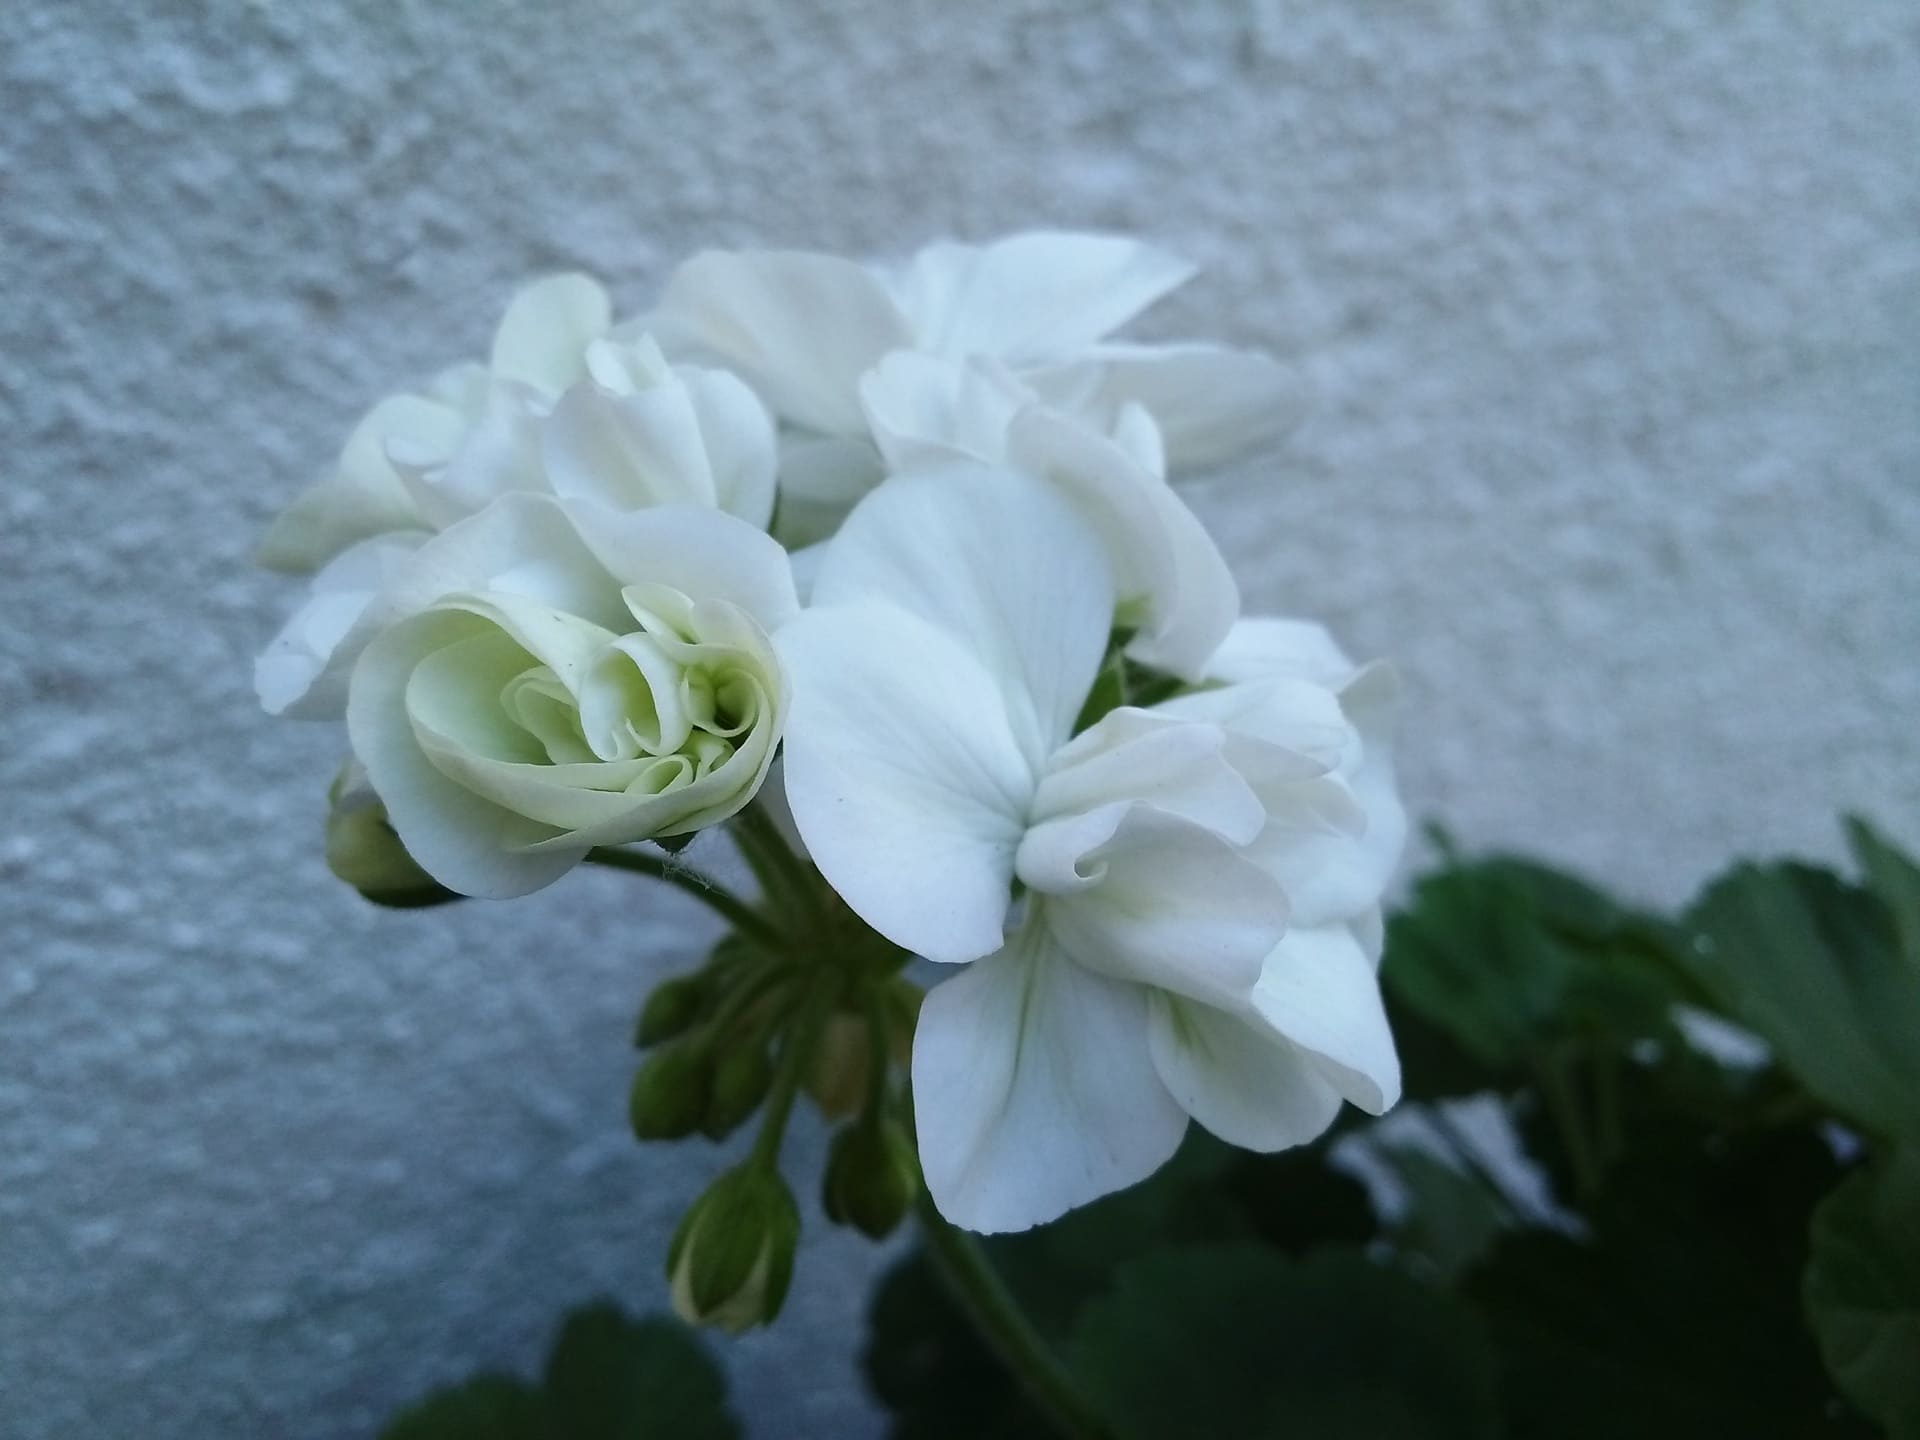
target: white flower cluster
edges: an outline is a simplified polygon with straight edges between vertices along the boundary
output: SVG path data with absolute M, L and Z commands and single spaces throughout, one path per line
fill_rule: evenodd
M 1376 1114 L 1397 1100 L 1399 1069 L 1376 983 L 1382 894 L 1405 837 L 1388 748 L 1395 682 L 1382 667 L 1355 668 L 1317 625 L 1241 615 L 1232 574 L 1170 479 L 1276 435 L 1293 417 L 1287 372 L 1266 357 L 1209 345 L 1121 343 L 1110 333 L 1192 274 L 1166 253 L 1122 238 L 1033 232 L 981 247 L 936 244 L 896 269 L 792 252 L 702 253 L 677 270 L 651 314 L 615 325 L 605 291 L 579 275 L 542 280 L 514 298 L 488 358 L 377 404 L 352 434 L 335 473 L 297 500 L 267 538 L 267 563 L 316 571 L 308 598 L 257 664 L 258 693 L 272 713 L 345 716 L 353 750 L 407 852 L 438 882 L 464 894 L 510 897 L 548 884 L 595 847 L 684 835 L 736 815 L 774 774 L 813 865 L 857 916 L 898 947 L 957 969 L 925 999 L 910 1067 L 921 1165 L 941 1212 L 972 1230 L 1023 1229 L 1144 1177 L 1174 1153 L 1190 1117 L 1230 1143 L 1270 1151 L 1318 1136 L 1344 1100 Z

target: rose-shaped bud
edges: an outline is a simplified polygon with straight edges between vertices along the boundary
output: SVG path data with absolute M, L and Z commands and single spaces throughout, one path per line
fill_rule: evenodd
M 673 977 L 657 984 L 642 1006 L 636 1026 L 635 1043 L 640 1049 L 653 1046 L 685 1033 L 698 1018 L 707 1003 L 710 977 L 704 972 Z
M 388 822 L 386 809 L 367 782 L 365 772 L 355 761 L 345 764 L 330 787 L 325 849 L 327 864 L 334 874 L 371 902 L 395 908 L 417 908 L 462 898 L 439 884 L 413 860 Z
M 789 1284 L 800 1227 L 797 1205 L 778 1173 L 749 1163 L 723 1174 L 687 1211 L 671 1240 L 666 1264 L 674 1309 L 688 1323 L 715 1326 L 735 1335 L 753 1326 L 770 1322 L 779 1312 Z
M 693 1133 L 701 1124 L 709 1104 L 714 1074 L 713 1060 L 704 1046 L 687 1040 L 657 1048 L 639 1068 L 630 1093 L 629 1116 L 635 1135 L 642 1140 L 678 1139 Z
M 834 1223 L 850 1225 L 876 1240 L 884 1237 L 898 1225 L 912 1205 L 921 1181 L 912 1147 L 895 1124 L 864 1120 L 841 1130 L 832 1142 L 824 1177 L 822 1198 L 825 1212 Z
M 549 884 L 594 848 L 695 832 L 732 816 L 753 798 L 773 761 L 788 701 L 783 670 L 769 638 L 793 605 L 786 555 L 768 537 L 723 512 L 676 506 L 621 515 L 587 506 L 560 507 L 530 496 L 497 504 L 421 548 L 410 583 L 430 591 L 467 566 L 488 576 L 481 584 L 450 590 L 380 629 L 353 666 L 348 706 L 349 735 L 409 852 L 441 883 L 462 893 L 505 899 Z M 403 610 L 413 596 L 397 592 L 382 607 Z M 663 578 L 609 582 L 644 570 Z
M 756 1042 L 734 1045 L 725 1050 L 714 1067 L 711 1089 L 701 1129 L 710 1138 L 719 1140 L 730 1134 L 756 1110 L 769 1090 L 773 1075 L 772 1064 L 764 1045 Z

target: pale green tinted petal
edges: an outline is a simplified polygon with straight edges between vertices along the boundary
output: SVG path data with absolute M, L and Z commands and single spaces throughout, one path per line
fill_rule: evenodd
M 487 619 L 457 611 L 419 613 L 385 630 L 368 645 L 355 666 L 347 712 L 349 737 L 409 854 L 439 882 L 463 894 L 500 898 L 528 893 L 556 880 L 585 853 L 585 845 L 536 854 L 522 852 L 522 846 L 550 837 L 553 831 L 481 797 L 437 768 L 421 748 L 407 710 L 406 691 L 419 661 L 448 645 L 494 631 Z

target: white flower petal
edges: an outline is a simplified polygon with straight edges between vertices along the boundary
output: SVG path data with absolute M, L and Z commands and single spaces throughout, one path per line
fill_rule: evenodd
M 1117 596 L 1124 606 L 1142 611 L 1140 630 L 1128 653 L 1185 678 L 1198 679 L 1239 613 L 1238 588 L 1217 547 L 1177 494 L 1112 441 L 1058 411 L 1036 406 L 1025 409 L 1011 422 L 1008 445 L 1011 466 L 1044 478 L 1068 498 L 1101 538 L 1112 568 Z
M 575 272 L 544 277 L 525 286 L 514 296 L 494 336 L 490 364 L 495 375 L 524 383 L 555 397 L 585 374 L 584 356 L 589 343 L 605 335 L 611 324 L 611 303 L 604 288 L 590 277 Z
M 895 351 L 861 379 L 861 402 L 876 443 L 890 468 L 896 471 L 965 457 L 995 463 L 1005 459 L 1008 431 L 1015 414 L 1035 397 L 994 360 L 960 360 L 914 351 Z
M 1117 802 L 1139 801 L 1207 828 L 1235 844 L 1251 843 L 1265 825 L 1265 806 L 1229 755 L 1233 747 L 1226 732 L 1216 725 L 1186 722 L 1152 711 L 1123 706 L 1110 713 L 1052 755 L 1036 796 L 1031 817 L 1037 822 L 1088 811 Z
M 1145 992 L 1082 970 L 1049 946 L 1043 930 L 1024 929 L 1007 948 L 932 988 L 921 1008 L 912 1054 L 913 1091 L 920 1156 L 931 1195 L 944 1217 L 969 1230 L 993 1232 L 1027 1229 L 1151 1175 L 1178 1147 L 1187 1119 L 1155 1072 L 1148 1046 Z
M 331 560 L 310 582 L 309 593 L 256 661 L 254 676 L 256 693 L 268 714 L 313 718 L 337 713 L 345 702 L 344 668 L 337 670 L 330 685 L 315 689 L 341 644 L 376 596 L 386 589 L 428 537 L 424 530 L 383 534 L 356 543 Z
M 1038 479 L 986 466 L 959 462 L 891 479 L 855 508 L 829 549 L 814 584 L 813 604 L 821 606 L 876 597 L 938 625 L 981 662 L 1033 769 L 1067 738 L 1104 655 L 1115 606 L 1108 563 L 1094 534 L 1068 503 Z
M 714 505 L 718 499 L 698 416 L 684 387 L 668 383 L 620 394 L 588 381 L 572 386 L 559 400 L 541 433 L 541 453 L 553 493 L 564 498 L 586 498 L 623 512 L 663 504 Z
M 1264 616 L 1242 618 L 1233 625 L 1206 666 L 1206 679 L 1231 683 L 1286 678 L 1306 680 L 1336 690 L 1355 674 L 1355 666 L 1323 626 L 1310 621 Z
M 335 472 L 302 492 L 271 526 L 257 553 L 259 563 L 273 569 L 307 573 L 316 569 L 354 543 L 385 532 L 418 528 L 424 523 L 402 479 L 387 459 L 385 446 L 391 440 L 450 453 L 465 431 L 467 422 L 459 411 L 435 399 L 402 393 L 381 400 L 358 422 L 343 450 Z
M 859 265 L 827 255 L 776 251 L 707 251 L 688 259 L 674 274 L 647 326 L 672 356 L 711 357 L 739 372 L 781 418 L 830 435 L 860 435 L 864 428 L 857 395 L 858 378 L 887 352 L 909 344 L 907 325 L 876 278 Z
M 1164 1083 L 1185 1112 L 1220 1139 L 1240 1147 L 1268 1153 L 1309 1142 L 1325 1132 L 1338 1112 L 1342 1097 L 1298 1049 L 1258 1022 L 1158 991 L 1151 995 L 1149 1039 L 1154 1062 Z
M 1155 810 L 1128 806 L 1109 839 L 1082 855 L 1076 868 L 1082 886 L 1036 901 L 1058 946 L 1084 966 L 1110 976 L 1168 990 L 1219 1006 L 1243 1008 L 1263 975 L 1263 965 L 1287 928 L 1287 898 L 1276 882 L 1215 835 Z M 1030 874 L 1024 845 L 1020 874 Z
M 809 609 L 775 637 L 795 689 L 784 748 L 788 802 L 807 847 L 829 883 L 866 922 L 894 942 L 936 961 L 970 960 L 1000 947 L 1017 846 L 1036 779 L 1009 727 L 994 678 L 950 636 L 924 620 L 879 603 Z
M 799 612 L 790 562 L 784 549 L 761 529 L 735 515 L 698 505 L 663 505 L 624 513 L 587 500 L 566 500 L 559 505 L 602 571 L 621 585 L 644 583 L 668 586 L 705 600 L 725 601 L 746 611 L 770 634 Z
M 1321 684 L 1299 679 L 1278 678 L 1200 690 L 1168 699 L 1153 707 L 1154 714 L 1180 721 L 1210 723 L 1312 759 L 1322 771 L 1334 769 L 1357 758 L 1360 740 L 1335 693 Z
M 1108 426 L 1123 408 L 1136 404 L 1151 415 L 1162 433 L 1167 463 L 1177 471 L 1209 468 L 1273 440 L 1293 429 L 1305 412 L 1302 378 L 1268 355 L 1205 344 L 1109 344 L 1094 347 L 1064 364 L 1022 375 L 1042 396 L 1057 403 L 1070 397 L 1094 397 L 1089 407 L 1097 423 Z
M 1370 1114 L 1381 1114 L 1398 1101 L 1401 1085 L 1400 1067 L 1372 964 L 1354 934 L 1344 924 L 1290 931 L 1268 959 L 1253 996 L 1260 1017 L 1302 1049 L 1343 1097 Z
M 774 532 L 783 543 L 796 550 L 814 546 L 833 535 L 854 506 L 886 478 L 886 468 L 872 441 L 864 438 L 820 437 L 791 432 L 780 440 Z
M 898 302 L 913 324 L 919 348 L 950 356 L 993 355 L 1017 366 L 1064 358 L 1094 343 L 1194 275 L 1194 266 L 1154 247 L 1120 236 L 1028 231 L 981 247 L 941 242 L 918 252 L 896 284 Z
M 777 442 L 772 417 L 745 383 L 725 371 L 683 365 L 676 372 L 693 405 L 704 444 L 718 505 L 764 531 L 772 519 L 776 494 Z
M 559 502 L 540 495 L 512 494 L 423 542 L 404 565 L 398 566 L 331 653 L 306 697 L 285 712 L 299 717 L 336 713 L 346 697 L 348 676 L 356 658 L 376 634 L 453 593 L 486 591 L 523 596 L 617 631 L 632 619 L 620 596 L 621 584 L 599 564 Z

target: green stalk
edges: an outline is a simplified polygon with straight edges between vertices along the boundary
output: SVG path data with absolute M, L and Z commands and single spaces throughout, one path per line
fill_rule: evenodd
M 832 1006 L 839 976 L 831 970 L 822 968 L 813 974 L 803 1009 L 783 1038 L 778 1064 L 748 1163 L 770 1170 L 776 1168 L 779 1150 L 815 1039 Z
M 730 820 L 729 831 L 760 885 L 769 904 L 786 913 L 791 920 L 805 924 L 820 919 L 811 879 L 764 807 L 752 803 Z
M 674 886 L 693 896 L 765 947 L 776 952 L 784 950 L 787 938 L 768 919 L 744 901 L 702 873 L 669 857 L 615 848 L 602 847 L 591 850 L 586 857 L 589 863 L 646 875 Z
M 1054 1354 L 993 1267 L 978 1239 L 946 1222 L 923 1191 L 920 1207 L 921 1228 L 930 1252 L 977 1329 L 1021 1383 L 1032 1400 L 1073 1440 L 1111 1440 L 1113 1431 L 1063 1363 Z

